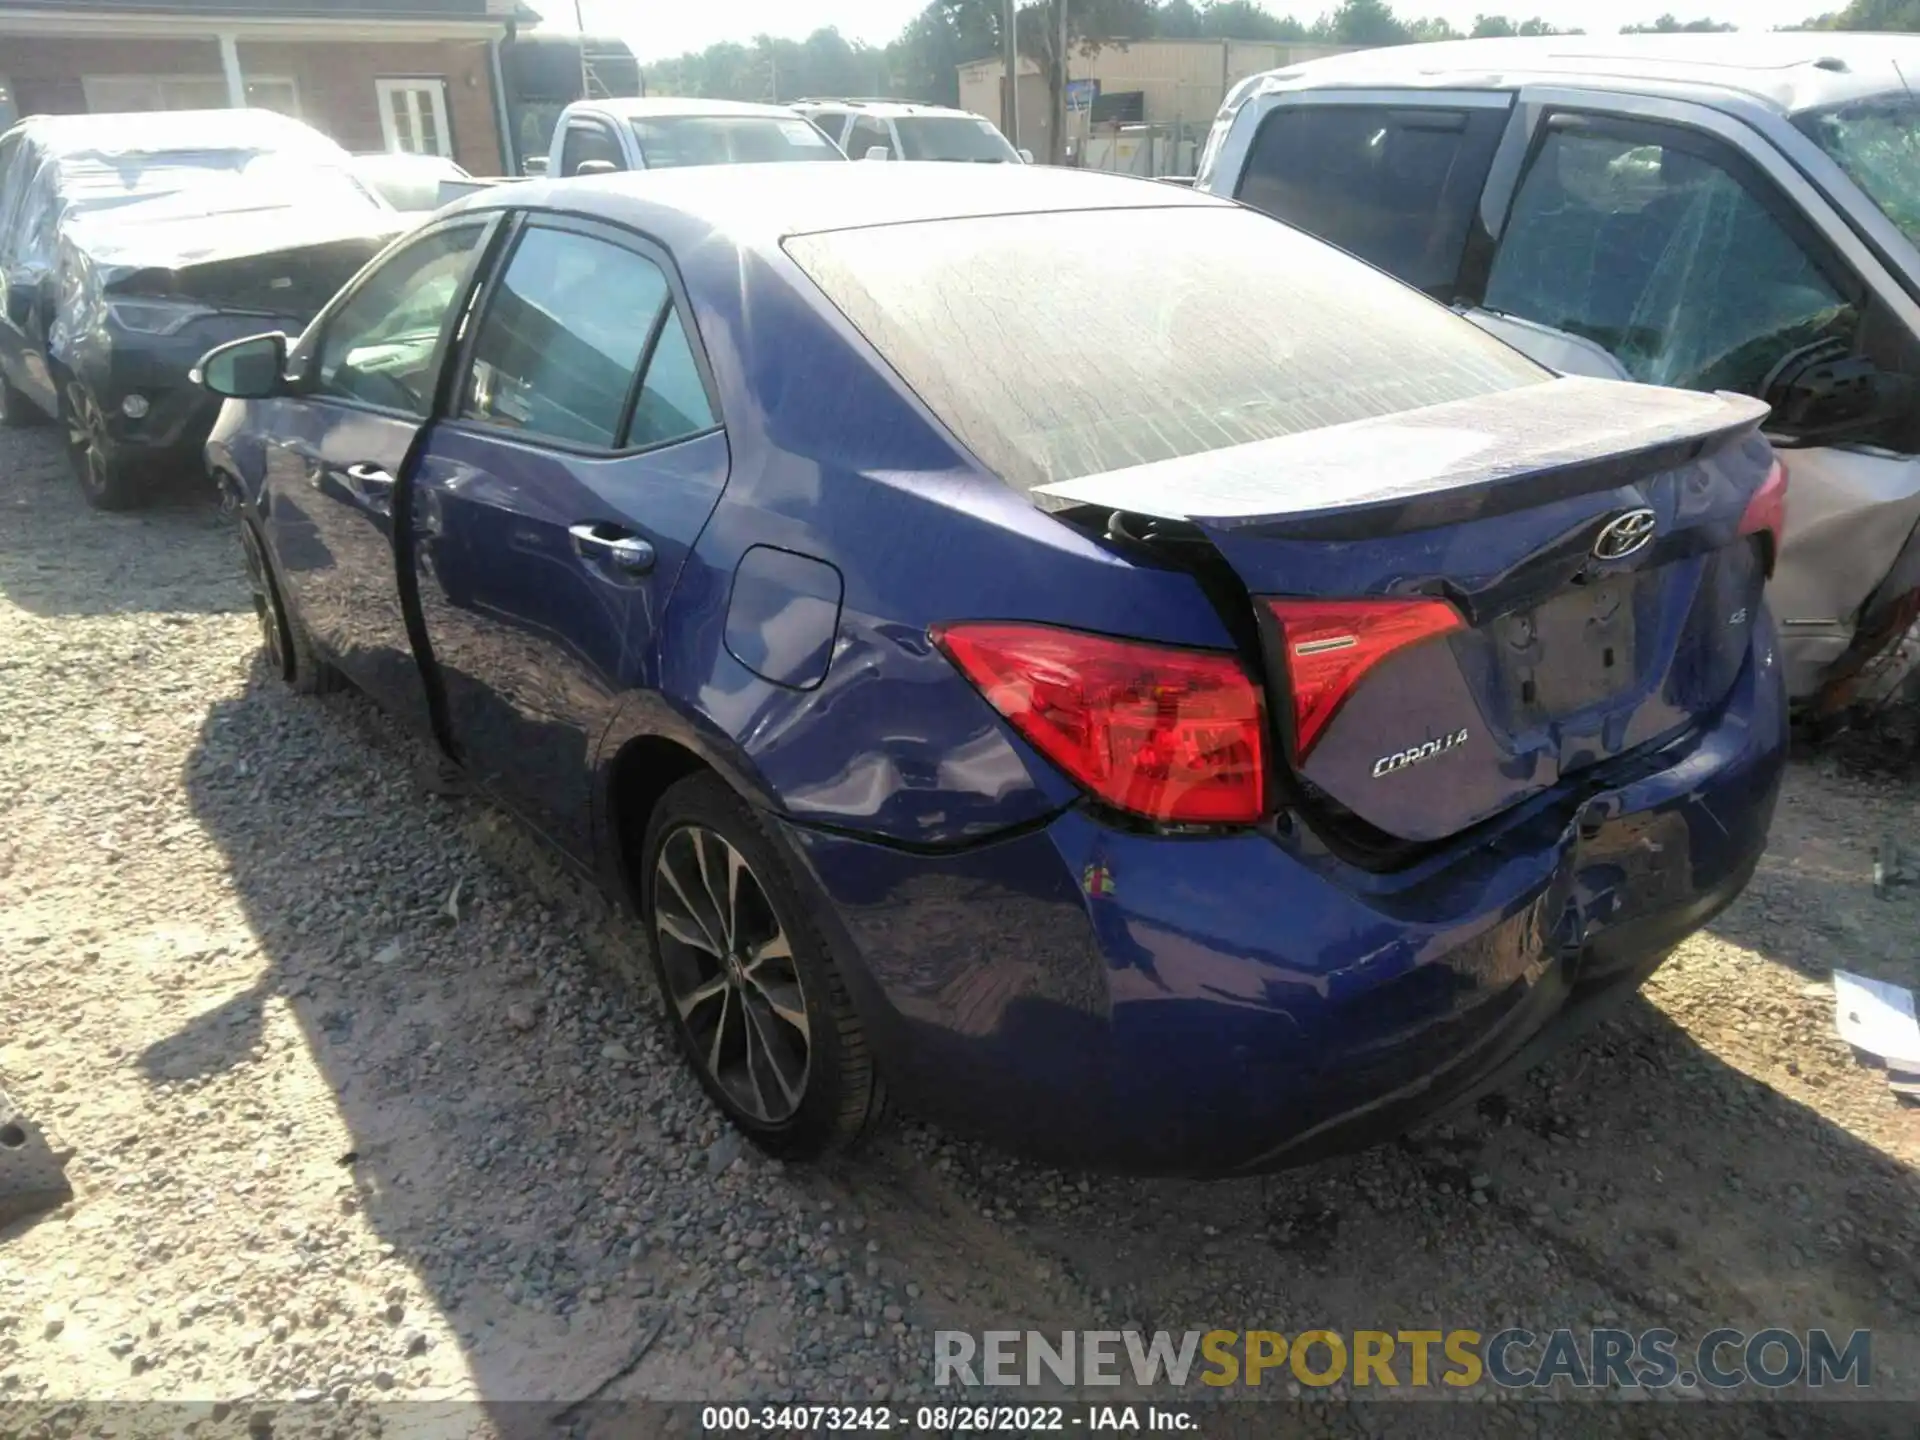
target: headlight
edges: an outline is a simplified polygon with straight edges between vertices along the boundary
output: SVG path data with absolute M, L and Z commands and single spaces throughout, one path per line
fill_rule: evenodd
M 217 313 L 200 305 L 175 301 L 110 301 L 109 312 L 116 325 L 130 332 L 165 336 L 173 334 L 194 321 Z

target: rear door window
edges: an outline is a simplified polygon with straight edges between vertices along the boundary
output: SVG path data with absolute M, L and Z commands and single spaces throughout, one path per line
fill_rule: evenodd
M 1022 489 L 1542 382 L 1549 373 L 1443 307 L 1313 239 L 1236 206 L 1190 203 L 1161 208 L 1032 214 L 904 224 L 790 237 L 784 248 L 893 368 L 987 468 Z
M 666 276 L 651 260 L 609 242 L 566 230 L 532 227 L 522 235 L 500 281 L 488 301 L 477 332 L 461 417 L 589 448 L 614 449 L 641 355 L 670 294 Z
M 1488 277 L 1486 307 L 1590 339 L 1612 353 L 1634 379 L 1649 383 L 1759 395 L 1775 365 L 1791 351 L 1823 339 L 1852 340 L 1860 317 L 1836 264 L 1816 253 L 1817 243 L 1732 152 L 1701 136 L 1664 126 L 1590 124 L 1572 118 L 1546 131 L 1522 179 Z
M 1263 123 L 1252 144 L 1235 198 L 1335 244 L 1440 299 L 1452 300 L 1469 231 L 1508 113 L 1505 108 L 1439 108 L 1304 104 L 1278 107 Z
M 635 448 L 659 445 L 709 430 L 717 422 L 678 310 L 668 310 L 650 356 L 626 443 Z
M 664 444 L 712 429 L 717 421 L 664 270 L 651 259 L 611 240 L 569 230 L 534 225 L 522 235 L 479 320 L 460 418 L 586 449 L 644 448 Z

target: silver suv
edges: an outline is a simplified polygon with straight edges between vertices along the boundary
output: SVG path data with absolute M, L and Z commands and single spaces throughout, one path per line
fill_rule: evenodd
M 797 101 L 791 107 L 823 130 L 854 160 L 879 159 L 989 163 L 1030 163 L 1031 155 L 1015 149 L 992 122 L 973 113 L 943 107 L 890 100 L 818 99 Z

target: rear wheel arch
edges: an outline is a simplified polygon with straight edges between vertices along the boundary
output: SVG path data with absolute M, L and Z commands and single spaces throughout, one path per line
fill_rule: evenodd
M 595 749 L 594 828 L 602 889 L 637 916 L 641 890 L 634 867 L 638 860 L 651 816 L 665 792 L 678 781 L 703 770 L 717 774 L 750 808 L 777 812 L 784 808 L 748 756 L 708 718 L 688 710 L 659 690 L 631 691 Z
M 638 870 L 648 826 L 661 799 L 674 784 L 696 773 L 712 773 L 714 768 L 704 756 L 675 739 L 655 732 L 628 738 L 613 755 L 606 768 L 607 835 L 619 882 L 619 896 L 633 913 L 639 914 L 641 890 Z

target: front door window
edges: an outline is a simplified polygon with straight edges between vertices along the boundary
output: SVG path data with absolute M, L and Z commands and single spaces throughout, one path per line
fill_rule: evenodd
M 453 154 L 447 111 L 445 81 L 433 78 L 402 78 L 376 81 L 385 145 L 389 151 L 449 157 Z
M 482 224 L 466 224 L 435 231 L 400 251 L 368 278 L 326 323 L 319 352 L 313 393 L 388 410 L 422 420 L 431 408 L 438 344 L 450 309 L 462 295 L 473 253 L 486 232 Z
M 869 150 L 877 148 L 888 152 L 888 158 L 892 158 L 893 145 L 890 133 L 884 122 L 867 116 L 862 116 L 855 119 L 844 148 L 850 159 L 863 160 L 867 158 Z
M 1486 307 L 1592 340 L 1610 352 L 1634 379 L 1649 383 L 1759 395 L 1776 364 L 1792 351 L 1821 339 L 1852 340 L 1859 316 L 1830 272 L 1722 147 L 1669 127 L 1576 124 L 1546 134 L 1516 195 L 1485 290 Z

